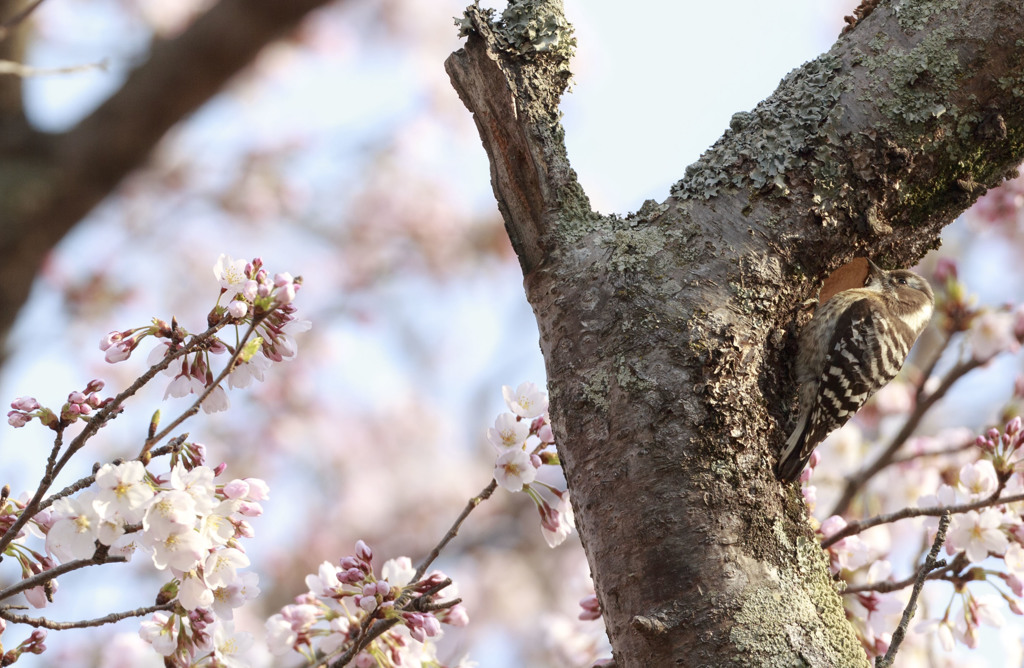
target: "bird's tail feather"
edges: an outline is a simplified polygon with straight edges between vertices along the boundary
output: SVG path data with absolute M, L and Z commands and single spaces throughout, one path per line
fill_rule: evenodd
M 799 478 L 808 458 L 802 456 L 803 447 L 806 434 L 807 418 L 806 413 L 801 418 L 788 440 L 776 464 L 776 474 L 779 480 L 786 482 L 790 482 Z

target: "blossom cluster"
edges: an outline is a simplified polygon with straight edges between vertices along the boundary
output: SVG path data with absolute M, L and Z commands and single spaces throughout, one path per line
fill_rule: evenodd
M 296 319 L 295 297 L 303 281 L 287 272 L 269 275 L 260 257 L 248 262 L 222 254 L 212 270 L 221 290 L 217 302 L 207 318 L 211 324 L 224 322 L 235 326 L 252 325 L 257 336 L 247 343 L 237 336 L 233 343 L 214 336 L 197 350 L 174 359 L 162 372 L 171 379 L 164 397 L 184 397 L 191 393 L 204 397 L 202 407 L 208 413 L 226 410 L 230 405 L 225 389 L 216 382 L 211 368 L 210 355 L 229 353 L 237 355 L 227 382 L 233 388 L 245 388 L 254 380 L 262 381 L 271 363 L 293 358 L 298 353 L 294 335 L 310 329 L 310 322 Z M 99 342 L 108 363 L 125 361 L 148 335 L 162 340 L 150 353 L 147 361 L 152 367 L 185 348 L 187 334 L 175 320 L 170 324 L 156 318 L 149 326 L 111 332 Z
M 555 547 L 565 540 L 574 527 L 574 518 L 568 490 L 563 491 L 536 479 L 541 465 L 560 465 L 549 418 L 547 394 L 531 382 L 523 382 L 514 390 L 508 386 L 503 386 L 503 395 L 509 411 L 498 415 L 492 427 L 487 429 L 487 440 L 498 450 L 493 476 L 499 485 L 511 492 L 525 491 L 538 507 L 543 535 L 550 546 Z
M 164 615 L 166 632 L 153 632 L 153 621 L 143 626 L 143 635 L 162 655 L 192 658 L 210 645 L 202 629 L 216 618 L 231 620 L 233 609 L 259 594 L 256 574 L 238 572 L 250 564 L 240 540 L 254 536 L 249 519 L 263 514 L 260 502 L 268 498 L 268 488 L 261 479 L 235 479 L 218 485 L 214 479 L 224 471 L 224 465 L 214 469 L 204 465 L 192 465 L 182 458 L 165 475 L 153 476 L 138 460 L 104 465 L 96 472 L 94 485 L 74 496 L 60 498 L 31 522 L 45 537 L 46 552 L 60 563 L 92 558 L 98 549 L 129 559 L 137 549 L 148 553 L 156 570 L 167 571 L 172 577 L 161 596 L 165 602 L 177 602 L 182 619 L 171 621 L 178 614 Z M 28 599 L 36 604 L 45 604 L 40 592 Z
M 87 384 L 83 391 L 76 391 L 69 393 L 67 401 L 58 413 L 42 405 L 33 397 L 20 397 L 11 402 L 11 409 L 8 413 L 8 424 L 16 428 L 25 427 L 31 420 L 36 419 L 45 426 L 57 430 L 79 420 L 88 421 L 92 412 L 108 405 L 113 398 L 101 398 L 98 393 L 103 390 L 104 384 L 101 380 L 95 379 Z
M 314 656 L 328 657 L 352 650 L 354 644 L 374 622 L 390 623 L 388 630 L 360 649 L 352 659 L 352 664 L 361 668 L 420 665 L 438 665 L 433 644 L 443 635 L 442 625 L 465 626 L 469 619 L 454 591 L 455 587 L 441 572 L 435 571 L 416 581 L 410 558 L 402 557 L 385 561 L 377 577 L 372 567 L 373 551 L 361 540 L 356 543 L 355 554 L 343 557 L 337 565 L 324 561 L 315 574 L 307 575 L 305 580 L 308 590 L 266 621 L 267 640 L 271 651 L 278 656 L 293 651 L 301 653 L 312 661 Z

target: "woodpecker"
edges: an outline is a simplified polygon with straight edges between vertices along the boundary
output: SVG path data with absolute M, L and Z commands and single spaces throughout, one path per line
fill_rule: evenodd
M 837 293 L 818 309 L 800 336 L 796 370 L 797 381 L 800 385 L 799 419 L 778 460 L 775 473 L 781 481 L 788 482 L 798 478 L 814 449 L 827 435 L 847 422 L 872 395 L 897 375 L 914 343 L 931 318 L 934 302 L 933 290 L 924 278 L 908 270 L 884 271 L 868 259 L 869 272 L 863 287 L 850 289 Z

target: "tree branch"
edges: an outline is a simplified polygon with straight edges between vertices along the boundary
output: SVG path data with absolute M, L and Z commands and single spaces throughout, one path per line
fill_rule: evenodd
M 116 622 L 126 618 L 143 616 L 160 611 L 174 610 L 176 603 L 171 602 L 146 607 L 142 607 L 132 610 L 109 614 L 103 617 L 75 622 L 54 622 L 44 618 L 35 618 L 10 612 L 10 607 L 6 606 L 0 607 L 0 618 L 13 623 L 17 623 L 54 630 L 64 630 L 78 628 L 94 627 Z
M 0 538 L 0 554 L 18 534 L 23 526 L 38 512 L 40 503 L 57 476 L 66 464 L 108 420 L 114 417 L 125 401 L 136 393 L 158 373 L 168 367 L 174 360 L 191 353 L 205 345 L 205 342 L 228 323 L 229 318 L 225 317 L 201 334 L 192 337 L 190 341 L 180 349 L 166 356 L 159 362 L 150 368 L 91 417 L 82 431 L 73 439 L 62 457 L 54 462 L 60 447 L 60 437 L 62 430 L 58 432 L 58 437 L 47 464 L 45 472 L 33 496 L 14 522 Z
M 511 2 L 501 17 L 507 22 L 491 23 L 492 13 L 475 5 L 468 7 L 460 25 L 467 38 L 466 46 L 446 59 L 445 68 L 457 93 L 474 118 L 490 160 L 493 190 L 510 238 L 526 275 L 532 272 L 545 257 L 547 242 L 557 220 L 569 212 L 576 220 L 592 216 L 588 200 L 568 162 L 560 122 L 558 104 L 571 76 L 568 63 L 575 45 L 571 27 L 565 19 L 560 2 L 531 2 L 528 10 Z M 545 27 L 537 32 L 517 29 L 528 22 L 518 20 L 531 11 L 536 13 L 536 22 Z
M 26 296 L 45 255 L 72 227 L 109 194 L 125 176 L 142 164 L 164 134 L 221 90 L 231 78 L 251 62 L 265 45 L 287 34 L 309 13 L 330 0 L 221 0 L 174 39 L 155 42 L 146 61 L 133 71 L 119 90 L 78 125 L 64 133 L 45 137 L 14 127 L 6 152 L 4 142 L 0 141 L 0 343 L 5 337 Z M 6 52 L 0 47 L 0 58 L 20 60 Z M 0 139 L 5 138 L 4 128 L 0 125 Z
M 471 498 L 465 507 L 441 541 L 435 546 L 419 565 L 411 581 L 416 583 L 422 578 L 426 571 L 444 548 L 457 534 L 463 522 L 476 507 L 485 500 L 489 498 L 497 486 L 497 481 L 493 479 L 477 496 Z
M 953 515 L 998 505 L 1013 503 L 1024 501 L 1024 493 L 998 498 L 1000 489 L 994 496 L 974 502 L 955 506 L 922 508 L 905 508 L 896 512 L 849 523 L 845 527 L 821 542 L 822 549 L 826 549 L 846 537 L 857 534 L 875 526 L 915 517 L 930 516 L 941 516 L 947 513 Z
M 909 624 L 915 613 L 917 601 L 927 575 L 934 570 L 945 566 L 946 562 L 942 560 L 937 561 L 938 553 L 945 539 L 946 531 L 950 521 L 950 516 L 947 512 L 941 518 L 936 536 L 927 558 L 918 571 L 910 599 L 904 611 L 900 622 L 892 637 L 889 647 L 884 656 L 876 658 L 876 668 L 889 668 L 905 636 Z
M 51 569 L 40 572 L 28 578 L 23 579 L 0 591 L 0 600 L 4 600 L 12 596 L 45 583 L 63 574 L 90 566 L 108 563 L 122 563 L 127 561 L 126 557 L 116 555 L 111 557 L 107 553 L 107 546 L 98 549 L 92 558 L 75 560 L 61 564 Z

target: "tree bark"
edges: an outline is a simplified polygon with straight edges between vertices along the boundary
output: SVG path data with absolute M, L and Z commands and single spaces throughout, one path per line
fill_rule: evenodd
M 124 177 L 142 164 L 164 133 L 222 89 L 227 81 L 252 61 L 265 45 L 287 34 L 303 17 L 330 0 L 221 0 L 177 38 L 154 42 L 147 60 L 131 73 L 121 88 L 75 127 L 58 134 L 44 134 L 28 127 L 21 105 L 21 80 L 0 74 L 0 342 L 4 341 L 16 315 L 27 298 L 31 284 L 47 253 L 71 228 L 110 193 Z M 20 60 L 24 44 L 24 25 L 0 41 L 0 58 Z M 28 2 L 0 0 L 0 22 L 23 8 Z
M 826 274 L 856 256 L 869 255 L 885 267 L 909 266 L 937 244 L 939 231 L 987 189 L 1011 174 L 1024 156 L 1024 24 L 1018 4 L 1001 0 L 938 0 L 879 4 L 825 54 L 793 71 L 753 112 L 736 113 L 722 138 L 690 168 L 663 203 L 649 201 L 635 214 L 605 217 L 593 213 L 566 156 L 557 105 L 566 85 L 574 40 L 559 0 L 512 0 L 500 18 L 473 5 L 461 22 L 467 44 L 445 62 L 453 84 L 477 123 L 490 162 L 495 196 L 524 271 L 526 291 L 539 322 L 556 436 L 617 666 L 865 666 L 868 659 L 851 629 L 796 486 L 783 486 L 774 479 L 772 466 L 791 424 L 796 389 L 791 374 L 797 331 L 808 315 L 799 305 L 818 290 Z

